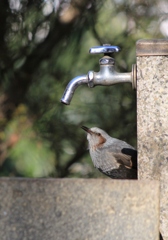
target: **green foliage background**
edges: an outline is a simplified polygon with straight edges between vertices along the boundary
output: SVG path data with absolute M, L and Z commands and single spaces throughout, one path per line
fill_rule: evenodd
M 88 54 L 90 47 L 107 43 L 121 47 L 121 52 L 115 55 L 117 70 L 121 72 L 131 71 L 132 64 L 136 62 L 136 43 L 137 39 L 156 38 L 165 38 L 164 31 L 160 32 L 160 26 L 167 17 L 164 8 L 165 1 L 147 0 L 115 0 L 95 1 L 89 0 L 55 1 L 50 0 L 42 1 L 25 0 L 11 1 L 0 1 L 0 24 L 1 33 L 0 40 L 0 123 L 0 176 L 42 177 L 104 177 L 94 169 L 87 148 L 86 134 L 80 128 L 83 124 L 89 127 L 97 126 L 105 130 L 112 136 L 126 141 L 136 147 L 136 93 L 129 84 L 117 85 L 110 87 L 98 87 L 90 89 L 86 86 L 80 86 L 76 91 L 70 106 L 65 106 L 60 103 L 60 99 L 68 82 L 76 76 L 86 74 L 90 70 L 99 71 L 99 60 L 101 56 Z

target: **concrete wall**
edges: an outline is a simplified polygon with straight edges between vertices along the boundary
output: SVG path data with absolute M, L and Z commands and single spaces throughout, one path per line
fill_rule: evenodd
M 168 240 L 168 40 L 164 39 L 158 39 L 156 40 L 141 40 L 137 42 L 137 69 L 138 73 L 137 86 L 137 106 L 138 154 L 138 169 L 139 179 L 160 180 L 160 229 L 164 239 Z
M 38 179 L 0 178 L 0 239 L 3 240 L 92 240 L 134 240 L 157 240 L 159 232 L 159 183 L 155 181 L 119 180 L 103 179 Z

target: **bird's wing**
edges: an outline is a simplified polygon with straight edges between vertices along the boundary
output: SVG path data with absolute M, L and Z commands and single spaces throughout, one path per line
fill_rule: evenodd
M 121 153 L 122 151 L 122 154 L 129 156 L 130 156 L 130 157 L 132 168 L 137 170 L 137 154 L 138 154 L 136 149 L 132 148 L 122 148 Z
M 118 164 L 123 165 L 128 168 L 132 168 L 137 169 L 137 151 L 131 146 L 127 144 L 120 145 L 122 144 L 115 146 L 114 143 L 111 147 L 107 148 L 106 149 L 106 154 L 109 156 L 106 158 L 111 159 L 113 159 L 113 162 L 115 157 L 115 160 Z
M 134 148 L 130 145 L 124 141 L 118 139 L 112 138 L 111 143 L 110 149 L 113 155 L 114 156 L 115 156 L 117 162 L 120 164 L 124 165 L 125 167 L 137 169 L 137 152 L 135 148 Z
M 132 156 L 121 153 L 113 153 L 113 155 L 118 163 L 124 165 L 125 167 L 132 168 L 132 164 L 133 166 L 132 162 L 131 157 Z

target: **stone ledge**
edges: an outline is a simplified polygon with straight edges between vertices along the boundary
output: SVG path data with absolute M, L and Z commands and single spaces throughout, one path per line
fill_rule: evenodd
M 168 54 L 168 39 L 141 39 L 136 42 L 136 56 L 167 56 Z
M 157 240 L 159 232 L 159 181 L 153 181 L 122 180 L 100 179 L 36 179 L 14 178 L 0 178 L 0 232 L 1 240 L 56 240 L 107 240 L 114 239 L 125 240 L 129 239 L 144 240 Z

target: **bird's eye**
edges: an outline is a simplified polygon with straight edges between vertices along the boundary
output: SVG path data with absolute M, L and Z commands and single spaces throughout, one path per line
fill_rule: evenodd
M 101 136 L 101 134 L 99 133 L 96 135 Z

